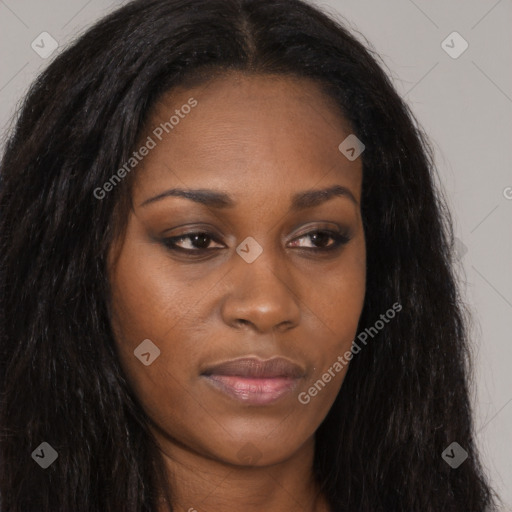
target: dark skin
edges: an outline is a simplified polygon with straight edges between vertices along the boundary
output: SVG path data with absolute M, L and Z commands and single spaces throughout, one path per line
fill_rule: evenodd
M 193 96 L 199 104 L 153 148 L 137 168 L 127 229 L 112 247 L 110 257 L 113 315 L 112 319 L 120 360 L 128 379 L 153 424 L 152 428 L 172 476 L 173 510 L 220 512 L 279 512 L 293 510 L 324 512 L 329 510 L 312 473 L 316 431 L 335 400 L 347 370 L 347 365 L 306 405 L 296 397 L 307 390 L 352 346 L 364 301 L 366 273 L 365 242 L 360 208 L 362 179 L 361 158 L 349 162 L 337 147 L 351 132 L 348 124 L 314 82 L 289 78 L 231 73 L 197 88 L 177 88 L 166 95 L 153 112 L 142 140 Z M 249 355 L 265 359 L 281 355 L 306 370 L 295 390 L 268 405 L 249 405 L 221 393 L 206 382 L 200 371 L 207 365 Z M 234 204 L 230 207 L 205 206 L 186 198 L 171 196 L 142 205 L 145 201 L 173 188 L 210 189 L 229 195 Z M 323 189 L 338 185 L 346 192 L 298 210 L 291 210 L 291 196 L 303 191 Z M 162 351 L 159 357 L 147 367 L 134 356 L 135 347 L 148 338 Z M 264 249 L 254 262 L 248 264 L 235 250 L 250 235 Z M 172 251 L 163 239 L 206 231 L 215 237 L 185 237 L 174 243 L 190 253 Z M 328 252 L 337 241 L 324 231 L 347 232 L 350 239 Z M 241 457 L 244 448 L 252 456 L 248 462 Z

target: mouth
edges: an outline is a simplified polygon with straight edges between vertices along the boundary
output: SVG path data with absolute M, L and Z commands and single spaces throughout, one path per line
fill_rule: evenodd
M 299 382 L 305 375 L 305 371 L 298 365 L 286 359 L 279 357 L 270 359 L 266 361 L 251 357 L 232 360 L 208 368 L 200 374 L 214 389 L 232 398 L 249 405 L 265 405 L 270 404 L 291 393 L 297 386 Z

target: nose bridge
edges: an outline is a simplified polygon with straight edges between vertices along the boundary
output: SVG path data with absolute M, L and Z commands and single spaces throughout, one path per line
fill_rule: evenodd
M 222 312 L 225 322 L 231 325 L 249 323 L 260 332 L 272 330 L 282 325 L 295 325 L 299 322 L 300 310 L 298 300 L 289 275 L 278 251 L 269 248 L 263 250 L 252 262 L 244 256 L 256 250 L 253 241 L 249 240 L 245 243 L 240 244 L 234 257 L 234 271 L 232 285 L 223 305 Z M 243 249 L 247 251 L 244 255 Z

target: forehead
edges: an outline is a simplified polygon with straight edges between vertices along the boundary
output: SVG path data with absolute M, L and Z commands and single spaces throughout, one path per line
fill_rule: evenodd
M 325 180 L 352 187 L 354 195 L 358 195 L 362 177 L 361 160 L 350 161 L 340 153 L 338 146 L 351 132 L 349 123 L 342 117 L 340 109 L 330 97 L 326 96 L 315 82 L 294 77 L 230 73 L 195 87 L 173 89 L 164 95 L 152 111 L 142 139 L 142 144 L 148 136 L 155 142 L 154 147 L 144 158 L 137 172 L 134 194 L 140 197 L 158 193 L 163 186 L 194 187 L 198 185 L 230 190 L 234 194 L 256 194 L 258 189 L 279 191 L 312 187 L 319 181 Z

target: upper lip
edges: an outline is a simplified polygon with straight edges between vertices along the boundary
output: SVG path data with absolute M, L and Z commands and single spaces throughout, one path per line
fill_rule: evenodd
M 275 378 L 279 377 L 290 378 L 298 378 L 303 376 L 305 372 L 299 365 L 281 357 L 277 357 L 266 360 L 262 360 L 255 357 L 246 357 L 227 361 L 207 368 L 202 373 L 202 375 L 213 375 L 236 376 L 251 378 Z

